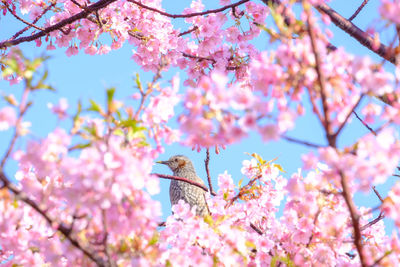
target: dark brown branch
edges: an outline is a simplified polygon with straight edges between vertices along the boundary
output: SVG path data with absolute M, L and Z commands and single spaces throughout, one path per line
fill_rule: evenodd
M 375 185 L 374 187 L 373 185 L 372 188 L 374 192 L 382 203 L 384 202 L 384 200 L 376 189 Z
M 351 21 L 356 17 L 368 2 L 368 0 L 364 0 L 363 2 L 354 13 L 348 20 Z
M 54 7 L 56 3 L 55 1 L 50 4 L 52 5 L 50 5 L 43 10 L 41 14 L 36 17 L 31 23 L 31 24 L 35 25 L 36 22 L 46 13 L 53 7 Z M 13 40 L 32 27 L 29 25 L 28 25 L 13 35 L 9 40 Z
M 307 89 L 309 96 L 312 107 L 313 112 L 314 112 L 321 123 L 322 125 L 323 119 L 323 118 L 319 111 L 319 110 L 316 104 L 312 94 L 311 88 L 307 87 Z
M 307 146 L 315 148 L 325 147 L 322 145 L 320 145 L 308 142 L 308 141 L 299 140 L 291 137 L 285 136 L 280 136 L 284 139 L 290 142 L 291 142 Z
M 348 208 L 350 215 L 354 232 L 354 244 L 356 248 L 359 255 L 361 266 L 365 267 L 367 266 L 363 252 L 362 240 L 361 231 L 359 223 L 359 216 L 353 202 L 351 198 L 351 194 L 348 186 L 348 182 L 344 174 L 340 171 L 339 172 L 341 179 L 341 184 L 343 191 L 342 190 L 342 195 Z
M 371 265 L 371 267 L 379 266 L 378 264 L 386 257 L 392 253 L 393 253 L 393 250 L 390 250 L 386 252 Z
M 360 227 L 360 231 L 363 231 L 368 228 L 375 224 L 386 217 L 385 216 L 382 211 L 378 216 L 378 217 L 364 225 Z
M 91 13 L 103 8 L 116 1 L 117 0 L 99 0 L 99 1 L 89 6 L 84 10 L 78 13 L 55 24 L 44 29 L 44 30 L 32 35 L 18 38 L 14 40 L 7 40 L 0 43 L 0 48 L 4 48 L 17 45 L 24 42 L 29 42 L 35 40 L 44 36 L 56 30 L 60 30 L 61 28 L 74 22 L 80 19 L 85 18 Z
M 246 185 L 239 189 L 239 192 L 225 205 L 225 209 L 226 208 L 230 206 L 238 199 L 244 195 L 246 190 L 250 188 L 256 181 L 262 177 L 262 176 L 260 173 L 258 176 L 250 180 Z
M 250 223 L 250 227 L 260 235 L 263 235 L 263 232 L 260 230 L 262 229 L 260 229 L 252 223 Z
M 209 163 L 210 159 L 209 148 L 207 148 L 206 151 L 206 159 L 204 160 L 205 164 L 205 166 L 207 177 L 208 185 L 209 183 L 210 194 L 214 196 L 216 195 L 215 191 L 214 191 L 212 186 L 210 174 L 209 169 Z
M 184 52 L 181 54 L 185 57 L 191 58 L 194 59 L 198 59 L 200 61 L 207 60 L 212 62 L 212 64 L 215 64 L 216 62 L 216 60 L 212 58 L 210 58 L 198 56 L 191 55 Z
M 31 23 L 20 17 L 14 12 L 10 8 L 6 3 L 6 7 L 9 12 L 18 20 L 22 22 L 27 25 L 29 26 L 27 27 L 32 27 L 39 30 L 43 31 L 44 29 L 35 25 L 36 24 Z
M 324 74 L 321 69 L 322 63 L 319 52 L 317 50 L 315 34 L 310 21 L 311 13 L 312 12 L 308 11 L 307 20 L 307 28 L 315 60 L 315 69 L 317 73 L 318 82 L 320 89 L 320 93 L 321 97 L 324 116 L 322 123 L 325 129 L 326 135 L 327 140 L 330 146 L 335 147 L 336 141 L 335 137 L 332 134 L 331 123 L 329 117 L 329 112 L 326 94 L 325 82 L 325 78 Z
M 104 229 L 104 237 L 102 241 L 102 244 L 104 248 L 104 252 L 107 257 L 107 260 L 108 266 L 113 267 L 117 266 L 116 265 L 112 259 L 107 243 L 108 243 L 108 229 L 107 225 L 106 214 L 105 210 L 102 210 L 102 222 Z
M 209 191 L 207 187 L 204 185 L 191 180 L 186 178 L 176 176 L 161 174 L 155 173 L 150 174 L 153 175 L 160 177 L 158 178 L 163 178 L 165 179 L 181 181 L 186 182 L 190 184 L 198 187 L 202 189 L 207 192 Z
M 360 122 L 374 135 L 376 136 L 377 134 L 368 124 L 361 119 L 357 113 L 353 110 L 353 113 Z
M 77 240 L 71 236 L 71 228 L 66 226 L 62 223 L 57 224 L 56 220 L 51 219 L 44 209 L 41 208 L 31 199 L 23 192 L 18 190 L 9 180 L 0 168 L 0 179 L 3 183 L 3 186 L 7 188 L 14 194 L 16 198 L 28 205 L 42 216 L 48 224 L 52 227 L 55 225 L 59 226 L 55 229 L 62 233 L 65 237 L 65 238 L 69 240 L 72 245 L 78 249 L 98 266 L 107 266 L 106 262 L 101 258 L 96 255 L 87 249 L 81 246 Z
M 385 216 L 383 212 L 381 211 L 377 218 L 376 218 L 360 228 L 361 232 L 362 231 L 375 224 L 381 220 L 385 218 Z M 372 188 L 374 192 L 382 203 L 384 202 L 384 200 L 376 189 L 375 185 L 374 187 L 373 185 Z
M 207 15 L 208 14 L 221 12 L 227 9 L 229 9 L 240 5 L 249 1 L 250 0 L 243 0 L 217 9 L 209 10 L 202 12 L 197 12 L 186 14 L 170 14 L 152 7 L 147 6 L 137 1 L 133 0 L 129 0 L 127 1 L 135 4 L 143 8 L 160 14 L 167 17 L 174 18 L 187 18 L 191 17 Z
M 198 29 L 197 25 L 196 27 L 195 25 L 194 27 L 190 29 L 179 34 L 177 35 L 180 37 L 187 34 L 192 32 Z
M 325 4 L 315 5 L 315 7 L 318 11 L 325 14 L 329 16 L 333 23 L 354 38 L 361 44 L 377 54 L 383 58 L 396 65 L 396 59 L 395 54 L 392 48 L 388 47 L 381 43 L 380 42 L 377 48 L 376 41 L 366 33 L 359 28 L 351 22 L 349 21 Z

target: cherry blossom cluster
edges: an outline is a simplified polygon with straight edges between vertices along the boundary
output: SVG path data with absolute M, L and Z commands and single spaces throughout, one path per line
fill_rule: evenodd
M 45 40 L 48 51 L 65 46 L 67 56 L 76 55 L 81 50 L 90 55 L 100 55 L 121 47 L 126 41 L 134 47 L 133 58 L 141 68 L 155 72 L 154 80 L 145 87 L 137 76 L 136 82 L 139 92 L 133 95 L 134 105 L 129 105 L 114 99 L 115 89 L 108 89 L 106 105 L 102 106 L 93 101 L 85 111 L 80 106 L 76 114 L 69 114 L 66 98 L 47 106 L 60 120 L 71 119 L 72 129 L 56 128 L 41 140 L 25 138 L 28 129 L 23 117 L 31 105 L 32 90 L 51 89 L 37 71 L 44 59 L 28 60 L 19 50 L 7 48 L 17 35 L 8 40 L 0 60 L 3 78 L 13 84 L 23 81 L 25 88 L 19 101 L 12 95 L 4 95 L 5 106 L 0 107 L 0 131 L 10 131 L 12 138 L 0 163 L 0 264 L 12 265 L 109 266 L 147 266 L 151 265 L 194 266 L 233 266 L 239 265 L 262 266 L 345 266 L 400 265 L 400 244 L 398 230 L 400 226 L 400 183 L 396 181 L 390 191 L 379 194 L 374 185 L 385 184 L 399 168 L 400 148 L 396 128 L 400 122 L 400 92 L 397 82 L 399 71 L 398 65 L 394 74 L 367 57 L 355 56 L 340 48 L 333 49 L 329 39 L 331 32 L 311 12 L 311 4 L 320 11 L 326 1 L 303 1 L 298 4 L 300 11 L 294 12 L 289 1 L 271 1 L 270 5 L 245 1 L 237 5 L 225 0 L 219 2 L 228 7 L 209 13 L 201 0 L 195 0 L 178 16 L 164 12 L 161 1 L 108 0 L 18 1 L 7 0 L 0 3 L 4 15 L 24 16 L 33 21 L 48 13 L 42 26 L 34 26 L 30 36 L 77 16 L 82 16 L 34 40 L 39 47 Z M 255 130 L 265 142 L 280 139 L 297 126 L 298 118 L 305 115 L 316 117 L 326 142 L 320 145 L 292 138 L 288 139 L 318 149 L 302 156 L 304 166 L 293 174 L 286 174 L 281 166 L 256 154 L 242 162 L 241 177 L 231 177 L 230 170 L 218 175 L 218 191 L 206 193 L 210 214 L 202 218 L 195 215 L 195 210 L 182 201 L 172 207 L 173 214 L 161 223 L 161 204 L 151 197 L 159 192 L 159 176 L 152 174 L 153 161 L 164 151 L 164 144 L 178 142 L 199 149 L 236 144 Z M 158 84 L 162 71 L 176 65 L 185 71 L 184 88 L 179 89 L 179 79 L 176 75 L 169 86 Z M 369 133 L 357 136 L 342 146 L 338 146 L 343 131 L 355 118 Z M 383 18 L 398 24 L 396 1 L 383 0 L 379 10 Z M 380 203 L 378 208 L 355 205 L 354 196 L 360 192 L 372 192 Z M 252 43 L 262 32 L 272 44 L 262 52 Z M 176 30 L 172 22 L 173 17 L 184 18 L 189 30 Z M 18 163 L 18 170 L 9 176 L 4 167 L 10 159 Z M 385 232 L 384 217 L 393 221 L 396 228 L 392 234 Z M 23 137 L 28 143 L 17 151 L 13 145 Z M 269 15 L 275 26 L 266 25 L 266 20 Z M 328 11 L 321 19 L 328 24 Z M 176 129 L 171 126 L 175 120 L 179 123 Z

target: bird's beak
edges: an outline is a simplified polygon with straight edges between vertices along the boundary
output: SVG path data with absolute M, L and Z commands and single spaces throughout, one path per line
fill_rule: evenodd
M 167 165 L 168 165 L 169 161 L 157 161 L 156 163 Z

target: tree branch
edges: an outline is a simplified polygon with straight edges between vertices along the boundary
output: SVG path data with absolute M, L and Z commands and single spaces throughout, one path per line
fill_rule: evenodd
M 190 184 L 198 187 L 202 189 L 207 192 L 209 192 L 208 188 L 204 185 L 191 180 L 186 178 L 176 176 L 161 174 L 155 173 L 151 173 L 151 175 L 154 175 L 160 177 L 158 178 L 163 178 L 165 179 L 181 181 L 186 182 Z
M 351 194 L 348 187 L 348 183 L 344 174 L 340 171 L 339 172 L 341 178 L 340 183 L 341 181 L 342 190 L 343 188 L 342 194 L 349 211 L 351 219 L 354 232 L 354 244 L 356 248 L 359 255 L 360 261 L 362 267 L 366 267 L 367 266 L 363 252 L 362 240 L 361 235 L 361 231 L 359 223 L 359 216 L 350 195 Z
M 361 123 L 374 135 L 376 136 L 377 134 L 367 123 L 363 121 L 355 111 L 354 109 L 352 112 Z
M 364 96 L 364 94 L 361 94 L 357 102 L 353 107 L 350 112 L 349 112 L 345 118 L 345 119 L 341 125 L 340 125 L 335 134 L 333 134 L 333 138 L 334 136 L 335 140 L 343 129 L 350 117 L 352 113 L 354 113 L 356 108 L 357 108 Z
M 243 0 L 217 9 L 209 10 L 202 12 L 197 12 L 186 14 L 170 14 L 152 7 L 147 6 L 137 1 L 133 0 L 127 0 L 127 1 L 135 4 L 143 8 L 160 14 L 167 17 L 174 18 L 187 18 L 191 17 L 207 15 L 208 14 L 221 12 L 227 9 L 229 9 L 240 5 L 249 1 L 250 0 Z
M 321 123 L 322 123 L 325 129 L 326 135 L 327 140 L 330 146 L 334 147 L 336 142 L 336 138 L 332 134 L 331 123 L 329 117 L 329 112 L 326 94 L 325 82 L 325 78 L 324 74 L 321 69 L 322 64 L 319 53 L 317 49 L 315 37 L 312 27 L 310 19 L 311 15 L 311 11 L 307 9 L 307 28 L 315 60 L 315 69 L 317 73 L 318 83 L 319 84 L 322 103 L 324 119 Z
M 379 43 L 377 47 L 375 40 L 351 22 L 343 17 L 334 10 L 329 7 L 329 6 L 325 4 L 321 4 L 314 7 L 321 13 L 323 13 L 329 16 L 333 23 L 358 41 L 358 42 L 383 58 L 396 65 L 396 59 L 394 51 L 392 48 L 388 47 L 381 43 Z
M 383 212 L 381 211 L 377 218 L 369 222 L 360 228 L 361 232 L 362 231 L 375 224 L 381 220 L 385 218 L 385 216 Z M 374 187 L 373 185 L 372 188 L 374 192 L 382 203 L 384 202 L 384 200 L 376 189 L 375 185 Z
M 49 227 L 53 228 L 55 224 L 59 226 L 55 229 L 62 233 L 70 242 L 72 245 L 78 249 L 98 266 L 108 266 L 104 260 L 93 253 L 87 249 L 81 246 L 77 240 L 71 236 L 71 228 L 66 226 L 62 223 L 58 223 L 57 221 L 50 218 L 46 211 L 41 208 L 31 199 L 24 193 L 13 186 L 13 185 L 5 175 L 1 168 L 0 170 L 0 179 L 3 183 L 3 186 L 9 189 L 15 196 L 17 198 L 23 202 L 28 205 L 42 216 L 47 222 L 51 226 Z
M 192 32 L 198 29 L 198 26 L 194 26 L 194 27 L 190 29 L 179 34 L 177 35 L 180 37 L 187 34 Z
M 0 48 L 4 48 L 17 45 L 24 42 L 29 42 L 37 39 L 44 36 L 53 31 L 57 30 L 61 30 L 61 28 L 74 22 L 80 19 L 85 18 L 91 13 L 103 8 L 116 1 L 117 0 L 99 0 L 99 1 L 89 6 L 84 10 L 78 13 L 55 24 L 44 29 L 44 30 L 26 37 L 22 37 L 12 40 L 8 40 L 0 42 Z
M 36 17 L 32 22 L 31 24 L 35 25 L 36 22 L 46 13 L 53 7 L 55 6 L 56 2 L 57 1 L 53 1 L 50 5 L 43 10 L 41 14 Z M 19 36 L 30 28 L 32 27 L 29 25 L 28 25 L 13 35 L 9 40 L 13 40 Z
M 348 20 L 351 21 L 356 17 L 368 2 L 370 0 L 364 0 L 363 2 L 354 13 Z
M 315 148 L 325 147 L 323 145 L 313 144 L 315 143 L 310 143 L 310 142 L 297 139 L 296 139 L 288 136 L 282 135 L 284 136 L 280 136 L 284 139 L 290 142 L 296 143 L 299 144 Z
M 44 31 L 43 30 L 43 28 L 39 27 L 32 23 L 31 23 L 20 17 L 12 10 L 11 9 L 8 5 L 7 3 L 6 6 L 6 7 L 9 12 L 18 20 L 27 25 L 29 26 L 27 27 L 32 27 L 38 30 Z
M 206 150 L 206 159 L 204 160 L 205 164 L 205 166 L 207 177 L 208 185 L 209 183 L 210 194 L 214 196 L 216 195 L 215 191 L 214 191 L 212 186 L 210 174 L 209 169 L 209 162 L 210 158 L 209 149 L 208 147 Z

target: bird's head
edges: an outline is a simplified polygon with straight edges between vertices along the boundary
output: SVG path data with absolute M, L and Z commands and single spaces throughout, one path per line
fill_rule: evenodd
M 157 163 L 163 164 L 168 166 L 173 172 L 186 168 L 193 168 L 192 161 L 191 163 L 190 159 L 185 156 L 181 155 L 176 155 L 165 161 L 157 161 Z

